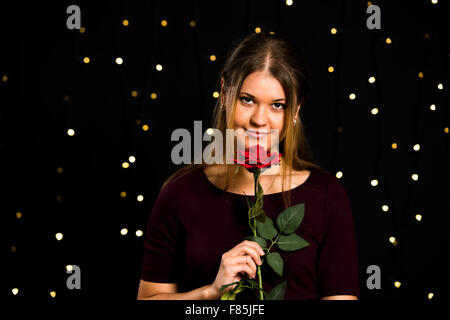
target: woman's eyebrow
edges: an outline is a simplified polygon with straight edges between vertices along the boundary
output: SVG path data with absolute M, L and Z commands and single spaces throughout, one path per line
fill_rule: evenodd
M 252 95 L 246 92 L 240 92 L 241 94 L 245 94 L 249 96 L 254 99 L 255 99 L 255 96 Z M 274 102 L 277 101 L 281 101 L 285 100 L 283 101 L 287 100 L 283 98 L 281 98 L 273 100 Z

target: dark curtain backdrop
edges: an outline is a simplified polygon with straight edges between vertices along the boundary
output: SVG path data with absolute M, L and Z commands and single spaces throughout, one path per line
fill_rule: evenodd
M 316 162 L 332 174 L 342 173 L 340 179 L 350 198 L 357 231 L 361 287 L 361 299 L 434 301 L 448 299 L 449 155 L 448 64 L 448 1 L 372 1 L 381 8 L 381 29 L 369 30 L 366 26 L 368 1 L 294 1 L 290 7 L 283 1 L 190 1 L 68 1 L 1 4 L 0 95 L 0 215 L 2 230 L 3 296 L 15 299 L 93 299 L 107 295 L 129 300 L 136 299 L 144 236 L 136 236 L 137 229 L 145 233 L 146 224 L 162 183 L 178 167 L 171 162 L 170 153 L 175 143 L 170 138 L 174 128 L 185 128 L 193 132 L 194 120 L 202 120 L 204 131 L 210 126 L 216 91 L 220 89 L 218 75 L 233 41 L 255 31 L 258 26 L 262 31 L 280 33 L 291 39 L 304 56 L 311 79 L 312 91 L 300 113 Z M 80 6 L 82 30 L 68 30 L 66 8 L 73 4 Z M 66 264 L 81 267 L 81 290 L 68 290 Z M 381 271 L 381 289 L 369 290 L 366 285 L 369 265 L 378 265 Z M 62 241 L 55 238 L 56 233 L 63 233 Z M 124 60 L 120 65 L 115 62 L 118 56 Z M 68 129 L 74 129 L 74 136 L 67 135 Z M 129 164 L 131 154 L 137 159 Z

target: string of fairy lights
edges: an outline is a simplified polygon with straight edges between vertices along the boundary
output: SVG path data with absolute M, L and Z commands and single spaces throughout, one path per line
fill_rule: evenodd
M 393 201 L 385 185 L 379 182 L 379 178 L 375 176 L 368 182 L 373 188 L 377 187 L 381 189 L 387 201 L 381 205 L 381 210 L 385 213 L 391 212 L 393 226 L 391 235 L 387 236 L 387 241 L 395 248 L 400 240 L 398 236 L 398 220 L 391 207 L 397 206 Z M 377 141 L 381 141 L 381 127 L 379 114 L 382 107 L 380 88 L 377 84 L 377 70 L 376 55 L 373 54 L 373 72 L 367 76 L 368 84 L 377 92 L 375 104 L 369 107 L 371 115 L 377 123 Z M 336 66 L 328 66 L 328 72 L 335 75 L 337 94 L 337 104 L 342 90 L 340 86 L 340 75 L 341 51 L 342 31 L 336 26 L 331 26 L 330 31 L 331 37 L 336 37 L 337 51 Z M 147 92 L 138 88 L 129 88 L 128 97 L 133 100 L 141 98 L 142 104 L 149 100 L 158 103 L 159 96 L 157 89 L 152 89 Z M 151 123 L 144 116 L 144 112 L 142 107 L 135 129 L 140 134 L 150 134 Z M 127 159 L 122 159 L 119 164 L 124 171 L 132 169 L 137 160 L 135 154 L 130 154 Z M 95 63 L 96 58 L 88 55 L 79 57 L 78 62 L 87 65 Z M 131 18 L 125 17 L 117 22 L 121 28 L 128 28 L 133 22 Z M 128 59 L 121 55 L 114 58 L 111 63 L 121 67 Z M 131 197 L 126 186 L 117 191 L 118 197 L 125 199 Z M 434 103 L 425 106 L 422 101 L 419 101 L 419 108 L 426 108 L 433 113 L 439 107 Z M 129 234 L 129 226 L 119 226 L 118 231 L 123 238 Z M 377 35 L 374 31 L 371 35 L 371 43 L 374 54 L 378 41 Z M 152 72 L 164 72 L 164 66 L 158 62 L 152 66 Z M 76 135 L 78 130 L 74 127 L 66 128 L 66 136 L 71 137 Z M 419 224 L 423 218 L 423 212 L 414 212 L 412 217 Z M 159 23 L 158 28 L 163 29 L 170 25 L 168 19 L 162 18 Z M 143 192 L 133 195 L 139 204 L 145 200 Z M 383 42 L 387 50 L 394 40 L 388 35 Z M 420 86 L 425 77 L 423 70 L 418 70 L 417 77 Z M 420 181 L 418 172 L 411 172 L 410 179 L 414 182 Z M 134 228 L 134 235 L 140 239 L 144 233 L 141 228 Z M 214 63 L 219 59 L 216 53 L 212 52 L 209 56 L 209 62 Z M 410 148 L 420 156 L 421 144 L 417 143 Z M 54 234 L 56 241 L 62 241 L 64 237 L 63 230 Z M 194 20 L 189 20 L 186 25 L 187 28 L 196 28 L 198 23 Z M 357 92 L 348 92 L 348 98 L 351 102 L 357 98 Z M 396 288 L 400 288 L 402 284 L 401 279 L 395 279 L 392 284 Z M 444 90 L 443 82 L 437 82 L 435 87 L 438 92 Z M 393 151 L 401 147 L 398 142 L 393 141 L 390 146 Z M 7 83 L 9 79 L 9 74 L 2 74 L 1 83 Z M 426 295 L 426 299 L 432 299 L 435 294 L 430 288 Z M 80 35 L 84 35 L 89 31 L 83 25 L 79 30 Z M 59 166 L 55 169 L 58 175 L 63 175 L 64 167 Z M 15 287 L 10 290 L 13 295 L 19 295 L 20 288 Z M 22 211 L 16 211 L 16 219 L 21 220 L 24 214 Z M 216 90 L 212 92 L 212 98 L 217 99 L 221 94 Z M 285 5 L 289 7 L 294 4 L 294 0 L 286 0 Z M 48 294 L 52 298 L 56 298 L 56 292 L 51 289 Z M 336 178 L 341 179 L 344 173 L 340 171 L 336 171 Z M 262 27 L 256 26 L 253 31 L 257 33 L 262 32 Z M 449 129 L 447 125 L 443 129 L 444 134 L 449 134 Z M 64 102 L 70 102 L 70 96 L 64 95 Z M 377 166 L 375 175 L 383 175 Z M 344 129 L 338 125 L 337 132 L 342 133 Z M 434 5 L 438 5 L 438 0 L 429 0 Z M 11 251 L 16 252 L 17 246 L 11 246 Z M 431 34 L 425 33 L 424 38 L 429 39 Z M 67 265 L 66 270 L 71 271 L 73 266 Z M 56 202 L 61 202 L 61 196 L 57 196 Z M 208 128 L 207 133 L 212 134 L 212 128 Z M 367 6 L 373 5 L 372 1 L 368 1 Z M 342 20 L 341 27 L 345 28 Z
M 380 86 L 376 86 L 377 65 L 375 51 L 375 44 L 379 44 L 376 37 L 376 31 L 372 31 L 371 38 L 371 43 L 374 74 L 369 75 L 367 80 L 375 89 L 377 93 L 375 106 L 371 108 L 370 112 L 375 118 L 377 122 L 377 141 L 382 141 L 380 117 L 377 117 L 381 109 L 380 92 Z M 385 212 L 393 211 L 389 205 L 393 202 L 390 196 L 386 185 L 382 183 L 379 187 L 379 178 L 375 177 L 369 182 L 372 187 L 378 187 L 389 201 L 381 205 L 381 210 Z M 398 215 L 391 212 L 392 222 L 392 234 L 388 236 L 388 241 L 394 248 L 397 247 L 399 241 L 398 237 L 399 229 L 399 219 Z M 392 277 L 393 278 L 392 285 L 396 288 L 400 288 L 402 284 L 399 278 L 398 272 L 394 271 Z M 414 182 L 420 181 L 418 172 L 412 172 L 409 178 Z M 419 212 L 413 212 L 413 217 L 419 224 L 422 220 L 422 214 Z M 425 297 L 430 300 L 436 295 L 433 291 L 428 290 Z M 384 41 L 387 47 L 392 45 L 393 41 L 388 35 Z M 418 153 L 420 150 L 420 144 L 416 143 L 411 147 L 414 152 Z M 440 82 L 436 84 L 436 91 L 443 91 L 444 85 Z M 349 100 L 356 100 L 356 92 L 351 92 L 348 96 Z M 333 26 L 329 31 L 333 35 L 339 34 L 338 30 Z M 399 147 L 398 143 L 394 141 L 391 145 L 392 150 L 397 150 Z M 336 76 L 337 95 L 339 96 L 339 76 Z M 383 175 L 379 167 L 379 163 L 377 163 L 376 170 L 376 175 Z M 423 71 L 418 71 L 417 76 L 419 80 L 424 78 Z M 334 66 L 329 66 L 327 70 L 331 73 L 336 72 Z M 448 134 L 450 129 L 446 125 L 443 129 L 443 134 Z M 429 106 L 429 110 L 436 111 L 436 106 L 434 103 Z M 343 175 L 342 171 L 338 171 L 335 176 L 340 179 Z M 397 252 L 393 249 L 393 261 L 397 261 L 396 256 Z M 407 199 L 411 199 L 411 189 L 409 186 Z M 418 99 L 418 105 L 422 108 L 424 107 L 421 99 Z M 429 33 L 424 33 L 424 39 L 430 39 Z M 341 37 L 338 37 L 338 55 L 340 51 L 339 49 Z M 342 127 L 338 127 L 337 132 L 342 134 Z M 432 0 L 431 4 L 438 4 L 438 0 Z M 422 83 L 420 80 L 418 93 L 420 93 Z M 370 7 L 373 3 L 369 0 L 366 5 Z M 340 60 L 338 56 L 337 62 L 338 66 Z M 376 153 L 380 153 L 380 148 L 378 148 Z M 344 0 L 343 3 L 344 12 L 345 11 Z M 416 128 L 419 127 L 416 120 Z M 411 215 L 408 211 L 406 215 Z M 338 67 L 337 74 L 339 71 L 339 66 Z M 375 158 L 380 160 L 380 157 Z M 419 154 L 415 156 L 418 158 Z

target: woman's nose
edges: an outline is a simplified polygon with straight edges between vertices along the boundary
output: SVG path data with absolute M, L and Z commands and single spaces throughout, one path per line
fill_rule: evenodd
M 255 110 L 251 118 L 251 123 L 255 126 L 262 127 L 260 126 L 265 126 L 267 122 L 267 111 L 265 107 L 261 105 L 258 105 L 255 109 Z

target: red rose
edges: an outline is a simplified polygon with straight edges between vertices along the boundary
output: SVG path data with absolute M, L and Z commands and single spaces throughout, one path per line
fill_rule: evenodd
M 269 167 L 273 165 L 279 164 L 281 160 L 281 155 L 277 152 L 273 153 L 267 152 L 263 146 L 257 145 L 252 145 L 248 150 L 242 151 L 244 150 L 239 150 L 240 157 L 238 154 L 238 159 L 232 159 L 235 163 L 243 165 L 246 169 L 264 168 Z M 244 160 L 242 163 L 242 159 Z

